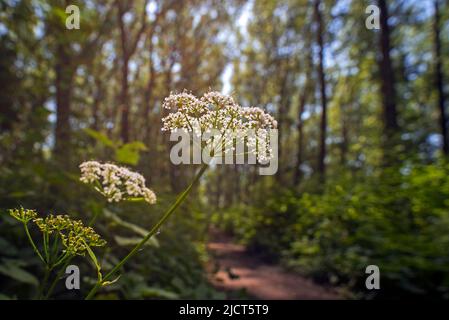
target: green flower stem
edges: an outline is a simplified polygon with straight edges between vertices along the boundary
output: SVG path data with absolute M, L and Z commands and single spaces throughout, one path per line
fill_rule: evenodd
M 43 263 L 46 263 L 43 257 L 37 248 L 32 238 L 30 233 L 26 222 L 23 223 L 25 231 L 29 241 L 31 244 L 33 248 L 33 249 Z
M 50 297 L 58 281 L 62 275 L 64 273 L 67 266 L 70 262 L 72 259 L 72 257 L 69 257 L 62 267 L 58 272 L 54 280 L 50 286 L 44 298 L 46 300 Z
M 52 247 L 51 253 L 52 261 L 54 257 L 55 261 L 57 259 L 58 247 L 58 236 L 54 236 L 54 239 Z
M 96 210 L 96 212 L 91 219 L 88 224 L 88 227 L 91 227 L 95 222 L 99 215 L 100 211 L 101 210 Z
M 104 276 L 103 281 L 107 281 L 132 257 L 137 253 L 140 249 L 153 235 L 157 233 L 160 228 L 175 210 L 181 205 L 188 195 L 195 184 L 196 184 L 209 166 L 205 163 L 201 168 L 196 175 L 194 179 L 191 183 L 179 196 L 176 201 L 165 213 L 159 221 L 139 243 L 130 251 L 128 255 L 119 262 L 109 273 Z M 95 294 L 98 290 L 102 284 L 97 281 L 96 285 L 93 287 L 85 299 L 88 300 L 92 299 Z
M 43 234 L 43 246 L 46 259 L 46 262 L 49 266 L 50 262 L 49 246 L 48 243 L 48 234 L 49 233 L 45 232 Z
M 51 269 L 47 266 L 46 265 L 45 271 L 44 278 L 40 285 L 38 296 L 38 300 L 41 300 L 43 298 L 43 294 L 50 275 Z
M 54 268 L 62 263 L 65 259 L 69 258 L 71 259 L 70 253 L 66 252 L 61 255 L 56 259 L 57 261 L 53 264 L 51 268 Z

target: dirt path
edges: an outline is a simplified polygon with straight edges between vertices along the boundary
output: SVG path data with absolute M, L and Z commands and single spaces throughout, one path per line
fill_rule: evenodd
M 216 241 L 208 243 L 208 250 L 214 258 L 213 262 L 215 269 L 219 271 L 211 277 L 211 281 L 216 287 L 225 291 L 229 291 L 246 289 L 248 295 L 257 299 L 273 299 L 277 300 L 306 299 L 339 299 L 338 295 L 330 290 L 318 285 L 307 279 L 296 274 L 284 271 L 280 266 L 265 264 L 259 259 L 246 253 L 244 246 L 234 244 L 230 238 L 220 236 Z

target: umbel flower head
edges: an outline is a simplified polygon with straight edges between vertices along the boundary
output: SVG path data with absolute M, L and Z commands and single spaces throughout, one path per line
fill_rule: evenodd
M 258 107 L 244 108 L 237 104 L 231 96 L 224 95 L 218 92 L 211 91 L 205 94 L 200 99 L 189 93 L 185 92 L 178 94 L 172 94 L 164 100 L 163 107 L 174 112 L 162 119 L 163 125 L 162 131 L 173 131 L 179 129 L 185 129 L 191 131 L 198 127 L 204 131 L 208 129 L 229 130 L 260 129 L 275 129 L 278 121 Z
M 84 226 L 81 220 L 72 220 L 68 215 L 48 215 L 47 217 L 34 219 L 34 221 L 38 227 L 43 233 L 59 235 L 66 252 L 71 255 L 84 255 L 88 247 L 100 247 L 105 245 L 106 241 L 99 236 L 94 230 L 93 228 Z
M 212 132 L 210 131 L 218 132 L 220 137 L 219 142 L 214 148 L 218 148 L 226 152 L 232 150 L 236 139 L 242 139 L 247 138 L 248 153 L 254 153 L 258 159 L 271 157 L 271 150 L 268 149 L 270 136 L 268 131 L 277 128 L 277 121 L 270 115 L 258 107 L 245 108 L 236 103 L 232 97 L 221 93 L 212 91 L 204 94 L 200 99 L 191 94 L 186 92 L 178 94 L 172 94 L 164 100 L 163 108 L 173 111 L 162 119 L 163 124 L 162 131 L 175 132 L 179 130 L 185 130 L 198 136 Z M 214 140 L 208 139 L 205 144 L 209 144 Z
M 10 215 L 19 221 L 26 223 L 33 221 L 42 233 L 48 235 L 53 235 L 61 238 L 62 243 L 65 252 L 71 255 L 84 255 L 88 247 L 100 247 L 105 245 L 106 241 L 101 238 L 91 227 L 85 227 L 81 220 L 72 220 L 68 215 L 49 215 L 44 218 L 37 217 L 36 211 L 28 209 L 21 208 L 17 209 L 10 209 L 9 211 Z
M 35 210 L 25 209 L 22 207 L 18 209 L 10 209 L 9 212 L 11 216 L 15 218 L 15 219 L 24 223 L 28 223 L 31 220 L 35 219 L 37 216 L 37 214 Z
M 156 196 L 154 192 L 145 186 L 145 179 L 141 174 L 131 171 L 125 167 L 121 167 L 108 163 L 100 163 L 96 161 L 87 161 L 80 164 L 81 174 L 80 181 L 89 184 L 96 184 L 95 189 L 105 196 L 109 202 L 118 202 L 122 200 L 131 200 L 141 198 L 150 204 L 154 204 L 156 201 Z

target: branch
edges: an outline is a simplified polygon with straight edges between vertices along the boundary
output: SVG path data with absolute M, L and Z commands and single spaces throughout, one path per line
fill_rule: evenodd
M 148 2 L 148 0 L 145 0 L 144 2 L 142 15 L 141 20 L 141 24 L 140 28 L 135 36 L 134 42 L 132 44 L 127 53 L 128 57 L 132 55 L 135 51 L 137 47 L 137 45 L 139 41 L 147 26 L 147 16 L 146 9 Z

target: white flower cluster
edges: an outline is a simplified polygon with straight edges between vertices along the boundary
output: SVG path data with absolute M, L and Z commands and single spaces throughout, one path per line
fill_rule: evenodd
M 156 201 L 156 196 L 154 192 L 145 186 L 145 179 L 141 174 L 131 171 L 125 167 L 121 167 L 108 163 L 103 164 L 96 161 L 87 161 L 80 164 L 81 174 L 80 181 L 84 183 L 93 184 L 97 184 L 95 189 L 105 196 L 109 202 L 118 202 L 122 200 L 130 200 L 134 198 L 143 198 L 147 203 L 154 204 Z
M 221 141 L 231 141 L 231 143 L 216 145 L 215 147 L 222 148 L 225 153 L 234 150 L 233 145 L 237 139 L 243 139 L 247 138 L 247 144 L 249 152 L 255 154 L 259 160 L 266 160 L 270 158 L 271 151 L 269 148 L 269 130 L 277 128 L 277 121 L 270 115 L 257 107 L 244 108 L 237 104 L 231 96 L 225 95 L 218 92 L 209 92 L 198 98 L 188 92 L 184 92 L 179 94 L 172 94 L 164 100 L 163 108 L 173 111 L 162 119 L 163 124 L 162 131 L 176 132 L 178 130 L 186 130 L 198 136 L 200 136 L 211 131 L 218 131 L 221 136 Z M 205 143 L 207 144 L 214 140 L 210 139 Z

